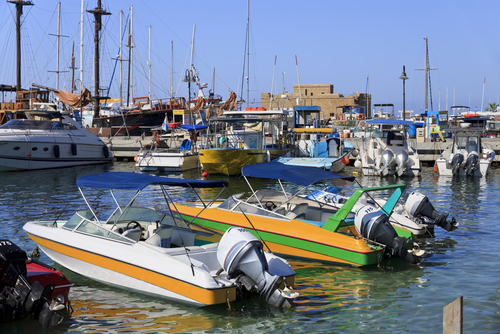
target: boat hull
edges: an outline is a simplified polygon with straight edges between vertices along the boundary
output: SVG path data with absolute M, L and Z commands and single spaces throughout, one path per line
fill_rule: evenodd
M 474 170 L 473 176 L 476 177 L 480 177 L 485 176 L 488 174 L 490 165 L 491 165 L 491 161 L 485 160 L 486 159 L 481 159 L 479 163 L 479 168 Z M 441 158 L 435 161 L 438 167 L 438 171 L 440 176 L 453 176 L 452 168 L 448 168 L 448 164 L 446 160 L 443 158 Z M 458 173 L 458 175 L 463 176 L 467 175 L 465 169 L 461 168 Z
M 176 208 L 185 218 L 212 230 L 223 233 L 232 226 L 246 228 L 257 237 L 263 240 L 274 253 L 299 258 L 346 265 L 359 266 L 373 265 L 381 262 L 383 258 L 383 248 L 369 245 L 362 239 L 357 239 L 344 233 L 332 232 L 298 219 L 287 220 L 275 219 L 252 215 L 247 213 L 246 217 L 240 213 L 212 208 L 203 209 L 193 206 L 189 206 L 177 203 Z
M 260 163 L 272 160 L 284 154 L 284 150 L 244 149 L 203 149 L 199 151 L 199 159 L 203 169 L 210 174 L 239 175 L 243 166 L 253 164 Z
M 163 152 L 155 152 L 151 153 L 145 153 L 138 156 L 136 166 L 138 166 L 142 172 L 180 172 L 197 169 L 200 167 L 198 154 L 191 154 Z
M 113 158 L 112 154 L 102 142 L 94 144 L 89 144 L 79 138 L 59 139 L 34 140 L 27 139 L 23 140 L 10 140 L 0 137 L 0 171 L 32 170 L 98 164 L 111 162 Z
M 177 301 L 198 307 L 223 303 L 234 300 L 236 296 L 236 287 L 229 285 L 223 288 L 216 284 L 210 273 L 202 273 L 196 269 L 194 277 L 192 270 L 189 265 L 179 265 L 178 261 L 171 258 L 172 254 L 176 254 L 176 259 L 184 261 L 186 251 L 182 248 L 172 250 L 170 256 L 140 243 L 129 244 L 103 239 L 99 239 L 99 244 L 95 244 L 95 237 L 69 231 L 59 228 L 50 228 L 31 223 L 27 223 L 23 228 L 29 237 L 38 244 L 47 255 L 56 262 L 74 272 L 103 283 L 113 286 L 160 298 Z M 191 253 L 191 261 L 197 261 Z M 210 251 L 216 251 L 215 247 Z
M 362 169 L 363 175 L 368 176 L 383 176 L 380 169 L 373 167 L 363 167 Z M 414 177 L 418 176 L 421 169 L 419 168 L 408 168 L 403 174 L 402 176 L 405 176 Z M 396 175 L 396 171 L 391 169 L 392 170 L 389 170 L 387 175 L 393 176 Z

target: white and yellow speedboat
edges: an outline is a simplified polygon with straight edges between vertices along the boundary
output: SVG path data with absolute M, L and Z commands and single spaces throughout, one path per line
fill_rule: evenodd
M 146 187 L 158 191 L 167 203 L 171 202 L 166 186 L 197 188 L 227 186 L 227 181 L 209 181 L 168 178 L 127 172 L 114 172 L 90 175 L 79 178 L 76 183 L 90 210 L 77 211 L 69 220 L 36 221 L 28 222 L 23 228 L 29 237 L 36 242 L 45 253 L 56 262 L 77 273 L 103 283 L 156 297 L 175 300 L 196 306 L 202 306 L 230 302 L 255 291 L 270 304 L 287 307 L 296 294 L 290 292 L 287 286 L 293 286 L 295 272 L 285 260 L 263 250 L 262 243 L 245 229 L 233 229 L 222 235 L 191 229 L 178 214 L 172 211 L 133 205 Z M 90 204 L 102 201 L 89 201 L 83 192 L 83 188 L 108 189 L 117 207 L 105 221 L 96 216 L 100 213 Z M 123 190 L 130 190 L 135 192 L 126 205 L 119 205 L 123 198 Z M 220 240 L 219 244 L 211 242 Z M 279 288 L 284 285 L 284 291 Z

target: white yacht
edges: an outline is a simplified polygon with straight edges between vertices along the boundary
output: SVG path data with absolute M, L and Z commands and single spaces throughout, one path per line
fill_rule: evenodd
M 32 170 L 95 164 L 106 163 L 112 161 L 113 156 L 109 149 L 97 136 L 90 133 L 78 122 L 68 115 L 55 111 L 34 111 L 23 111 L 27 119 L 12 119 L 0 127 L 0 171 Z

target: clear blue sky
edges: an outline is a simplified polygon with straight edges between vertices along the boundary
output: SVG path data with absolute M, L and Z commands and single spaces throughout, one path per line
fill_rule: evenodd
M 500 10 L 500 1 L 323 1 L 273 0 L 275 1 L 250 1 L 250 100 L 260 101 L 260 92 L 270 92 L 273 79 L 274 60 L 277 55 L 273 93 L 281 92 L 284 85 L 288 92 L 298 81 L 295 55 L 298 59 L 301 84 L 330 83 L 334 85 L 334 92 L 345 96 L 368 89 L 374 103 L 394 103 L 396 112 L 402 108 L 402 66 L 406 65 L 406 109 L 421 112 L 424 108 L 424 73 L 425 59 L 425 36 L 429 41 L 429 54 L 431 73 L 433 110 L 459 105 L 481 108 L 484 81 L 484 108 L 490 103 L 500 103 L 500 56 L 497 17 Z M 174 45 L 174 91 L 180 96 L 187 96 L 186 83 L 179 83 L 180 76 L 189 64 L 189 51 L 194 23 L 196 27 L 194 64 L 202 81 L 212 86 L 212 76 L 215 68 L 215 92 L 227 98 L 230 90 L 241 93 L 247 14 L 247 0 L 198 1 L 102 0 L 103 7 L 113 14 L 103 18 L 101 86 L 109 85 L 119 42 L 119 11 L 123 10 L 127 20 L 130 6 L 134 6 L 134 96 L 148 95 L 148 26 L 152 27 L 152 48 L 153 94 L 159 98 L 167 97 L 170 85 L 171 41 Z M 48 35 L 57 33 L 57 0 L 33 0 L 34 6 L 25 8 L 23 19 L 23 88 L 33 82 L 52 87 L 56 85 L 55 73 L 47 72 L 56 70 L 56 37 Z M 15 84 L 15 45 L 14 6 L 3 0 L 0 4 L 0 58 L 3 64 L 0 68 L 0 84 Z M 70 36 L 61 38 L 60 71 L 68 69 L 72 44 L 75 43 L 76 63 L 79 68 L 79 41 L 80 0 L 66 0 L 62 2 L 61 35 Z M 85 12 L 84 35 L 84 84 L 92 88 L 93 64 L 93 16 Z M 69 87 L 70 73 L 60 73 L 60 88 Z M 110 94 L 119 97 L 117 70 Z M 85 10 L 96 7 L 97 0 L 86 0 Z

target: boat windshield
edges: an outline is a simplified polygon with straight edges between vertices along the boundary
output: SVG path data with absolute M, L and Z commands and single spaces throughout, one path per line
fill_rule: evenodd
M 479 146 L 479 138 L 474 136 L 473 137 L 457 136 L 456 135 L 455 142 L 455 150 L 461 150 L 459 149 L 466 150 L 467 152 L 471 152 L 474 151 L 478 152 Z
M 73 130 L 77 128 L 73 125 L 68 123 L 64 123 L 59 121 L 39 120 L 17 119 L 15 120 L 11 120 L 6 123 L 0 127 L 0 129 L 10 129 L 31 130 Z
M 123 213 L 118 210 L 114 212 L 108 220 L 106 224 L 113 224 L 128 223 L 132 221 L 136 221 L 143 224 L 152 223 L 158 223 L 158 224 L 181 227 L 188 227 L 183 219 L 179 217 L 172 217 L 171 213 L 167 211 L 166 212 L 145 207 L 127 207 L 123 212 Z
M 112 239 L 131 244 L 135 242 L 134 241 L 119 234 L 111 230 L 104 227 L 99 221 L 91 220 L 94 217 L 92 212 L 89 210 L 80 210 L 75 213 L 63 226 L 64 229 L 68 229 L 73 230 L 106 238 Z
M 223 210 L 231 211 L 239 213 L 243 212 L 247 214 L 270 217 L 280 219 L 285 219 L 280 210 L 279 214 L 278 211 L 274 212 L 256 205 L 250 204 L 237 199 L 232 196 L 227 199 L 221 204 L 216 208 Z

